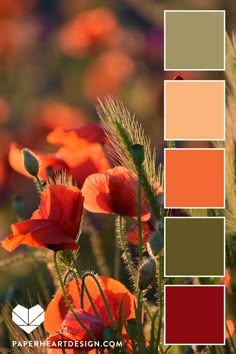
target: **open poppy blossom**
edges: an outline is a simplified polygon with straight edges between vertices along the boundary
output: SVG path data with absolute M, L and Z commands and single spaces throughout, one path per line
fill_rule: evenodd
M 83 308 L 82 310 L 80 301 L 81 289 L 81 280 L 74 280 L 67 284 L 66 288 L 69 299 L 76 313 L 83 323 L 91 332 L 97 341 L 102 341 L 103 330 L 108 327 L 112 327 L 111 321 L 99 290 L 95 282 L 91 277 L 86 277 L 85 282 L 88 291 L 92 298 L 93 304 L 98 314 L 96 315 L 85 291 L 84 294 Z M 86 330 L 81 326 L 72 313 L 69 312 L 63 297 L 62 291 L 60 289 L 48 306 L 45 315 L 44 327 L 51 334 L 46 340 L 51 342 L 64 340 L 79 341 L 87 341 L 92 340 Z M 136 300 L 134 296 L 129 292 L 125 286 L 118 281 L 111 278 L 100 276 L 96 276 L 101 285 L 103 292 L 111 311 L 112 317 L 115 323 L 118 324 L 120 308 L 122 302 L 122 324 L 124 325 L 128 319 L 135 318 L 135 306 Z M 86 348 L 78 348 L 72 353 L 82 353 L 86 350 L 89 351 L 94 349 L 90 347 Z M 127 335 L 125 327 L 121 330 L 125 340 L 127 339 Z M 48 352 L 54 353 L 53 349 Z
M 86 148 L 81 150 L 72 150 L 67 148 L 63 148 L 59 149 L 57 155 L 65 161 L 69 167 L 69 172 L 80 189 L 82 187 L 86 178 L 92 174 L 99 172 L 104 172 L 111 167 L 106 157 L 102 147 L 100 144 L 88 144 Z
M 84 204 L 84 208 L 89 211 L 94 213 L 117 214 L 137 218 L 137 177 L 124 167 L 122 166 L 117 166 L 112 169 L 107 170 L 105 173 L 98 173 L 90 176 L 86 179 L 81 191 L 85 199 Z M 148 202 L 144 193 L 142 191 L 141 209 L 142 221 L 147 221 L 151 216 L 149 207 L 148 206 Z
M 56 155 L 57 157 L 62 159 L 69 167 L 69 172 L 80 188 L 81 188 L 86 178 L 91 174 L 104 172 L 111 167 L 106 157 L 102 146 L 105 142 L 105 134 L 103 128 L 98 124 L 91 123 L 85 125 L 78 129 L 64 129 L 58 128 L 49 134 L 47 138 L 48 142 L 61 146 Z
M 156 231 L 157 231 L 157 228 L 151 218 L 148 221 L 142 222 L 142 232 L 143 236 L 142 237 L 143 241 L 143 245 L 145 245 L 152 234 Z M 136 220 L 131 226 L 127 232 L 125 238 L 126 236 L 126 241 L 135 245 L 138 245 L 139 243 L 139 238 L 138 223 Z
M 12 233 L 2 242 L 2 246 L 7 250 L 11 252 L 15 250 L 19 245 L 25 244 L 30 246 L 48 248 L 54 250 L 77 249 L 76 237 L 79 231 L 83 209 L 83 198 L 81 192 L 77 187 L 52 184 L 47 187 L 41 194 L 41 200 L 39 208 L 35 211 L 30 219 L 11 225 Z
M 37 152 L 35 154 L 39 161 L 40 168 L 39 169 L 39 177 L 42 181 L 46 181 L 47 179 L 47 168 L 51 168 L 54 172 L 59 171 L 68 171 L 68 166 L 63 160 L 63 159 L 53 154 L 44 154 Z M 33 179 L 34 177 L 26 171 L 23 161 L 22 148 L 21 148 L 15 143 L 11 143 L 9 150 L 9 154 L 8 157 L 10 166 L 16 171 L 23 175 Z

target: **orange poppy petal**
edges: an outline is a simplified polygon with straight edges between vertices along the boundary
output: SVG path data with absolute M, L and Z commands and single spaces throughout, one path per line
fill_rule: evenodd
M 57 155 L 63 159 L 67 164 L 69 166 L 71 175 L 76 182 L 79 187 L 82 187 L 85 180 L 89 175 L 96 173 L 101 173 L 105 171 L 111 167 L 106 157 L 101 145 L 97 143 L 87 144 L 86 149 L 78 150 L 72 150 L 67 148 L 63 148 L 59 149 Z
M 90 123 L 85 125 L 78 129 L 67 129 L 57 128 L 53 131 L 47 136 L 47 141 L 50 143 L 66 147 L 73 150 L 80 150 L 87 147 L 88 144 L 93 143 L 97 143 L 104 144 L 105 140 L 105 134 L 103 129 L 100 124 Z
M 120 166 L 109 170 L 104 174 L 93 174 L 86 179 L 81 191 L 85 199 L 84 204 L 84 208 L 89 211 L 97 213 L 105 213 L 118 214 L 137 218 L 137 182 L 131 173 L 127 173 L 128 170 Z M 142 221 L 148 220 L 151 215 L 144 193 L 142 196 Z
M 15 171 L 28 177 L 34 179 L 34 177 L 27 172 L 24 167 L 23 162 L 22 149 L 15 143 L 11 143 L 10 145 L 8 159 L 9 159 L 9 163 L 10 165 Z
M 41 243 L 31 237 L 31 235 L 21 235 L 15 236 L 12 234 L 11 234 L 2 241 L 2 247 L 6 249 L 7 251 L 11 252 L 21 245 L 24 244 L 30 245 L 36 247 L 45 247 L 45 243 Z
M 72 237 L 64 233 L 56 226 L 50 222 L 45 220 L 27 220 L 22 222 L 11 225 L 13 233 L 9 236 L 2 242 L 2 246 L 9 251 L 13 251 L 22 244 L 24 244 L 35 247 L 47 247 L 47 245 L 54 245 L 66 243 L 68 244 L 72 244 L 73 248 L 71 249 L 77 248 L 75 241 Z
M 116 280 L 102 276 L 96 276 L 102 287 L 110 307 L 115 320 L 118 318 L 119 305 L 124 295 L 123 309 L 126 319 L 133 318 L 135 317 L 135 309 L 134 305 L 135 301 L 135 297 L 131 294 L 123 284 Z M 68 311 L 61 290 L 58 290 L 54 298 L 49 304 L 46 311 L 44 325 L 46 330 L 50 333 L 58 331 L 61 327 L 61 325 Z M 105 325 L 108 322 L 107 317 L 106 310 L 104 310 L 104 304 L 100 301 L 101 296 L 95 281 L 90 277 L 86 277 L 86 286 L 100 315 L 102 320 L 105 320 Z M 80 299 L 80 288 L 81 280 L 74 280 L 66 285 L 67 293 L 69 297 L 70 301 L 74 308 L 81 308 Z M 84 296 L 84 310 L 94 315 L 90 302 L 85 291 Z
M 39 161 L 39 178 L 44 181 L 48 180 L 47 179 L 47 173 L 46 169 L 50 167 L 52 168 L 54 172 L 63 170 L 68 170 L 68 166 L 67 165 L 63 160 L 62 158 L 55 156 L 52 154 L 44 154 L 37 152 L 33 154 L 35 154 Z M 34 177 L 27 172 L 24 167 L 22 151 L 23 147 L 21 147 L 15 143 L 11 143 L 10 145 L 8 159 L 9 159 L 9 163 L 14 170 L 19 173 L 22 174 L 27 177 L 34 179 Z
M 143 244 L 146 244 L 151 235 L 156 231 L 157 231 L 157 229 L 153 221 L 151 219 L 146 222 L 142 222 L 142 232 L 143 238 L 142 236 L 143 242 Z M 139 238 L 138 223 L 136 220 L 131 226 L 127 232 L 125 237 L 126 237 L 127 242 L 137 245 L 139 244 Z
M 78 188 L 74 186 L 68 186 L 52 184 L 42 192 L 41 197 L 41 201 L 39 209 L 39 214 L 41 218 L 50 220 L 57 224 L 60 229 L 64 232 L 69 234 L 71 237 L 75 238 L 79 231 L 80 225 L 83 209 L 83 198 L 82 194 Z

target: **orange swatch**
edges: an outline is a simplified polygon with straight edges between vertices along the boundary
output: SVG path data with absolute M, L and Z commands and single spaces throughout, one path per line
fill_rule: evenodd
M 224 208 L 225 195 L 225 187 L 224 189 L 225 178 L 224 174 L 225 168 L 225 162 L 224 149 L 165 149 L 164 165 L 165 167 L 165 189 L 164 193 L 165 197 L 165 208 Z
M 164 136 L 165 140 L 224 140 L 225 136 L 225 81 L 185 81 L 183 80 L 179 81 L 173 80 L 171 81 L 165 81 L 165 112 L 164 116 L 165 128 Z

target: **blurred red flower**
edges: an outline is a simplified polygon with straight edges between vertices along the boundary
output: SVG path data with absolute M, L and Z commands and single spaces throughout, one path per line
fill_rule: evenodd
M 68 171 L 68 166 L 63 160 L 63 159 L 53 154 L 44 154 L 37 152 L 35 153 L 34 153 L 39 160 L 40 166 L 39 174 L 39 178 L 43 181 L 47 181 L 47 168 L 51 168 L 54 173 L 57 171 Z M 24 167 L 23 161 L 22 148 L 24 147 L 20 147 L 15 143 L 11 143 L 10 146 L 8 159 L 9 157 L 9 163 L 12 168 L 16 171 L 28 177 L 33 178 L 35 178 L 27 172 Z
M 112 325 L 101 295 L 95 282 L 91 277 L 86 277 L 85 283 L 99 317 L 96 317 L 86 292 L 84 294 L 84 307 L 81 309 L 80 297 L 81 293 L 81 284 L 80 280 L 74 280 L 67 284 L 66 288 L 69 299 L 78 316 L 82 321 L 90 330 L 96 339 L 102 341 L 103 330 L 107 327 L 112 327 Z M 62 291 L 60 289 L 48 306 L 45 315 L 44 327 L 51 334 L 45 341 L 59 341 L 64 340 L 85 341 L 92 340 L 87 333 L 68 310 L 63 297 Z M 127 334 L 125 330 L 124 325 L 128 319 L 135 318 L 135 307 L 136 299 L 127 289 L 123 284 L 116 280 L 102 276 L 96 276 L 100 283 L 111 312 L 114 322 L 118 323 L 120 307 L 121 302 L 123 301 L 122 311 L 123 327 L 122 331 L 123 339 L 127 340 Z M 87 348 L 79 348 L 75 349 L 70 353 L 80 353 L 94 349 L 89 347 Z M 56 353 L 56 349 L 49 349 L 49 353 Z
M 27 59 L 30 52 L 37 42 L 39 34 L 39 29 L 34 20 L 30 21 L 26 21 L 16 20 L 12 18 L 1 18 L 1 14 L 0 17 L 0 61 L 3 66 L 7 68 L 7 70 L 18 67 L 24 63 Z
M 80 228 L 81 219 L 83 210 L 83 198 L 79 189 L 74 186 L 70 186 L 51 184 L 41 194 L 40 208 L 35 211 L 30 219 L 11 225 L 12 233 L 2 243 L 3 247 L 10 252 L 15 250 L 20 245 L 25 244 L 30 246 L 48 248 L 54 250 L 75 249 L 79 248 L 75 240 Z
M 157 231 L 157 228 L 151 218 L 148 221 L 142 222 L 143 244 L 145 245 L 148 241 L 151 235 L 156 231 Z M 125 237 L 126 237 L 127 242 L 137 245 L 139 244 L 139 238 L 138 223 L 136 220 L 131 226 L 127 232 Z
M 84 124 L 88 121 L 88 117 L 85 112 L 77 107 L 73 107 L 62 102 L 58 101 L 51 101 L 53 102 L 41 103 L 37 103 L 32 106 L 30 114 L 30 118 L 38 120 L 40 122 L 50 131 L 58 127 L 65 129 L 71 128 L 75 126 L 80 126 L 78 125 Z
M 224 284 L 228 292 L 228 293 L 232 295 L 233 294 L 232 285 L 232 273 L 230 268 L 228 267 L 227 266 L 225 273 L 225 277 L 222 277 L 221 279 L 221 283 Z
M 97 59 L 92 62 L 87 71 L 85 77 L 84 88 L 87 98 L 93 102 L 99 97 L 101 98 L 107 95 L 108 93 L 118 95 L 120 91 L 122 85 L 128 80 L 129 80 L 134 71 L 135 66 L 134 62 L 130 56 L 123 51 L 119 50 L 110 50 L 101 54 Z
M 112 169 L 107 170 L 105 173 L 98 173 L 87 177 L 81 191 L 85 199 L 84 204 L 84 208 L 89 211 L 94 213 L 117 214 L 137 218 L 137 177 L 124 167 L 122 166 L 117 166 Z M 141 211 L 142 217 L 142 221 L 147 221 L 151 216 L 149 207 L 148 206 L 148 202 L 144 193 L 142 191 Z
M 36 4 L 36 0 L 0 0 L 0 17 L 20 17 L 25 15 L 29 12 L 34 8 Z
M 59 45 L 61 49 L 65 54 L 76 57 L 81 56 L 88 53 L 92 49 L 96 48 L 100 46 L 108 45 L 113 44 L 119 40 L 121 34 L 121 30 L 117 23 L 115 17 L 109 9 L 103 8 L 96 8 L 86 11 L 84 11 L 79 14 L 67 24 L 63 26 L 59 33 Z

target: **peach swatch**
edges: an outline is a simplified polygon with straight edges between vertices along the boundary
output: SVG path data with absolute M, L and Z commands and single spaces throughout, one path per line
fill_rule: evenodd
M 165 100 L 164 105 L 165 109 L 164 116 L 164 136 L 165 140 L 224 140 L 225 136 L 225 80 L 215 81 L 197 81 L 171 80 L 164 83 Z
M 225 168 L 225 156 L 224 149 L 165 149 L 164 165 L 165 181 L 165 193 L 164 191 L 165 201 L 164 203 L 166 208 L 224 208 L 225 192 L 224 182 L 225 178 L 224 174 Z

